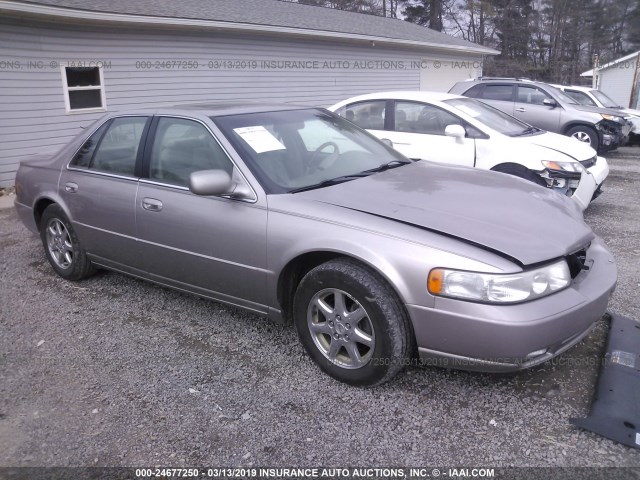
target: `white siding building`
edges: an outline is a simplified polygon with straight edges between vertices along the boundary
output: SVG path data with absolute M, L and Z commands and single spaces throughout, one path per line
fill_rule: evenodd
M 638 51 L 601 66 L 597 70 L 596 82 L 594 86 L 603 92 L 620 105 L 626 108 L 636 109 L 640 108 L 640 101 L 639 97 L 640 89 L 640 51 Z M 582 77 L 589 77 L 593 78 L 594 70 L 590 70 L 581 74 Z
M 421 89 L 447 91 L 455 82 L 480 75 L 484 56 L 499 52 L 399 20 L 270 0 L 152 0 L 136 2 L 125 0 L 47 0 L 27 2 L 0 0 L 0 186 L 12 185 L 20 159 L 32 154 L 56 150 L 105 112 L 129 107 L 234 100 L 285 102 L 324 106 L 353 95 L 382 90 Z

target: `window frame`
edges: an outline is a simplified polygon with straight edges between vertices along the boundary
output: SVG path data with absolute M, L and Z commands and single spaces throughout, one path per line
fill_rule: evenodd
M 486 83 L 482 84 L 483 88 L 479 92 L 481 96 L 477 97 L 469 97 L 471 98 L 475 98 L 479 100 L 496 101 L 515 103 L 517 102 L 517 84 L 501 82 L 494 83 Z M 511 98 L 508 100 L 489 98 L 485 96 L 486 91 L 491 87 L 511 87 Z
M 394 99 L 391 108 L 391 114 L 393 118 L 393 123 L 390 130 L 397 133 L 413 134 L 418 135 L 426 135 L 442 137 L 447 136 L 444 132 L 440 134 L 400 131 L 395 129 L 395 119 L 397 104 L 400 103 L 413 103 L 424 106 L 430 107 L 445 113 L 457 119 L 465 130 L 465 138 L 476 139 L 489 138 L 489 136 L 484 132 L 456 114 L 443 107 L 422 101 L 416 100 L 410 100 Z M 474 130 L 477 134 L 473 133 Z
M 579 90 L 569 89 L 563 89 L 564 93 L 572 98 L 581 105 L 599 108 L 601 108 L 591 96 L 587 93 Z M 579 95 L 582 98 L 586 98 L 590 103 L 589 104 L 583 103 L 578 99 L 573 96 L 575 94 Z
M 69 115 L 91 113 L 103 112 L 107 111 L 106 96 L 103 69 L 102 65 L 94 65 L 88 68 L 97 68 L 99 76 L 100 84 L 99 86 L 92 86 L 68 87 L 67 68 L 77 68 L 63 65 L 63 62 L 60 62 L 64 101 L 65 105 L 65 114 Z M 94 91 L 99 89 L 102 106 L 77 109 L 72 109 L 70 105 L 70 92 L 79 91 Z
M 549 107 L 543 103 L 535 103 L 525 102 L 519 101 L 520 87 L 524 89 L 529 88 L 533 89 L 540 93 L 547 99 L 553 100 L 559 103 L 552 95 L 543 89 L 535 85 L 517 85 L 517 89 L 515 97 L 515 103 L 532 106 L 545 107 Z
M 379 129 L 363 127 L 358 124 L 354 120 L 350 120 L 345 116 L 340 115 L 337 110 L 335 113 L 344 119 L 352 123 L 362 129 L 368 131 L 368 130 L 385 131 L 393 131 L 395 120 L 391 118 L 393 114 L 393 100 L 384 98 L 384 99 L 377 98 L 373 99 L 360 100 L 342 106 L 339 110 L 343 108 L 346 110 L 355 106 L 368 103 L 380 103 L 384 104 L 384 111 L 383 128 Z
M 206 122 L 198 118 L 183 115 L 163 114 L 154 114 L 149 123 L 149 127 L 143 147 L 143 154 L 142 161 L 140 165 L 140 175 L 138 181 L 141 183 L 182 191 L 195 196 L 199 196 L 191 192 L 189 188 L 184 186 L 173 183 L 167 183 L 154 179 L 150 178 L 151 156 L 151 152 L 157 130 L 157 126 L 160 119 L 166 117 L 194 121 L 203 125 L 208 132 L 219 145 L 233 165 L 232 176 L 232 180 L 236 174 L 248 185 L 253 195 L 253 199 L 242 199 L 232 198 L 226 195 L 214 197 L 201 197 L 204 198 L 216 198 L 253 204 L 258 202 L 259 197 L 257 192 L 253 185 L 249 180 L 228 148 L 226 148 L 212 129 Z M 224 137 L 224 133 L 219 134 Z
M 128 180 L 137 181 L 141 178 L 142 170 L 152 122 L 155 117 L 151 115 L 139 113 L 128 113 L 114 116 L 107 118 L 95 126 L 87 136 L 85 136 L 66 163 L 66 170 L 110 177 Z M 105 135 L 111 126 L 111 123 L 117 119 L 126 117 L 146 117 L 147 119 L 141 137 L 136 158 L 133 176 L 119 174 L 87 167 L 80 167 L 72 164 L 73 161 L 77 154 L 87 141 L 104 125 L 108 124 L 107 128 L 101 137 L 93 153 L 90 165 L 93 161 L 93 156 L 99 147 Z
M 144 145 L 145 153 L 143 158 L 142 177 L 150 182 L 169 186 L 180 187 L 178 188 L 189 190 L 188 185 L 166 181 L 151 176 L 151 170 L 155 143 L 158 136 L 158 128 L 163 119 L 189 121 L 194 123 L 203 127 L 206 132 L 210 135 L 229 161 L 232 170 L 237 169 L 237 165 L 233 161 L 227 150 L 222 145 L 215 135 L 208 129 L 204 123 L 196 119 L 171 115 L 156 115 L 153 119 L 152 128 Z

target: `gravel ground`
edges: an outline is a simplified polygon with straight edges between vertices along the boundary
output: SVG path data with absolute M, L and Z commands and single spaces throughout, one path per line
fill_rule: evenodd
M 69 283 L 55 276 L 45 259 L 39 239 L 26 231 L 12 209 L 0 211 L 0 466 L 421 466 L 640 466 L 640 452 L 572 427 L 567 420 L 588 413 L 609 324 L 603 318 L 588 339 L 554 362 L 514 375 L 492 375 L 422 368 L 407 369 L 393 381 L 375 389 L 359 389 L 339 384 L 318 371 L 303 351 L 292 328 L 280 326 L 250 314 L 113 273 L 102 273 L 82 283 Z M 586 212 L 587 222 L 608 241 L 619 265 L 619 285 L 610 307 L 615 311 L 640 319 L 640 248 L 640 148 L 625 148 L 609 156 L 612 169 L 605 192 Z

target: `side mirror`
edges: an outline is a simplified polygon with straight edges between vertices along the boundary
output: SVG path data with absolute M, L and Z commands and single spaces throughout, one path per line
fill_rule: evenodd
M 392 148 L 393 148 L 393 143 L 390 139 L 384 138 L 380 140 L 386 145 Z
M 458 142 L 462 142 L 466 135 L 466 131 L 464 127 L 460 125 L 452 124 L 445 127 L 445 135 L 451 137 L 455 138 Z
M 223 170 L 215 169 L 217 170 L 203 170 L 190 173 L 189 182 L 189 187 L 190 191 L 197 195 L 208 196 L 217 196 L 231 193 L 233 185 L 232 180 L 229 174 Z
M 553 107 L 553 108 L 557 107 L 557 103 L 555 100 L 547 98 L 546 97 L 543 101 L 543 104 L 547 106 Z

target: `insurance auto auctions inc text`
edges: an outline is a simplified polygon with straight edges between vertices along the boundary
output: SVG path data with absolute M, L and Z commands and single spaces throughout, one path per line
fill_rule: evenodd
M 316 478 L 339 479 L 362 478 L 390 479 L 407 478 L 411 479 L 448 477 L 455 478 L 495 478 L 495 471 L 491 468 L 448 468 L 444 469 L 432 468 L 260 468 L 255 470 L 255 478 L 280 478 L 284 479 L 295 478 Z

